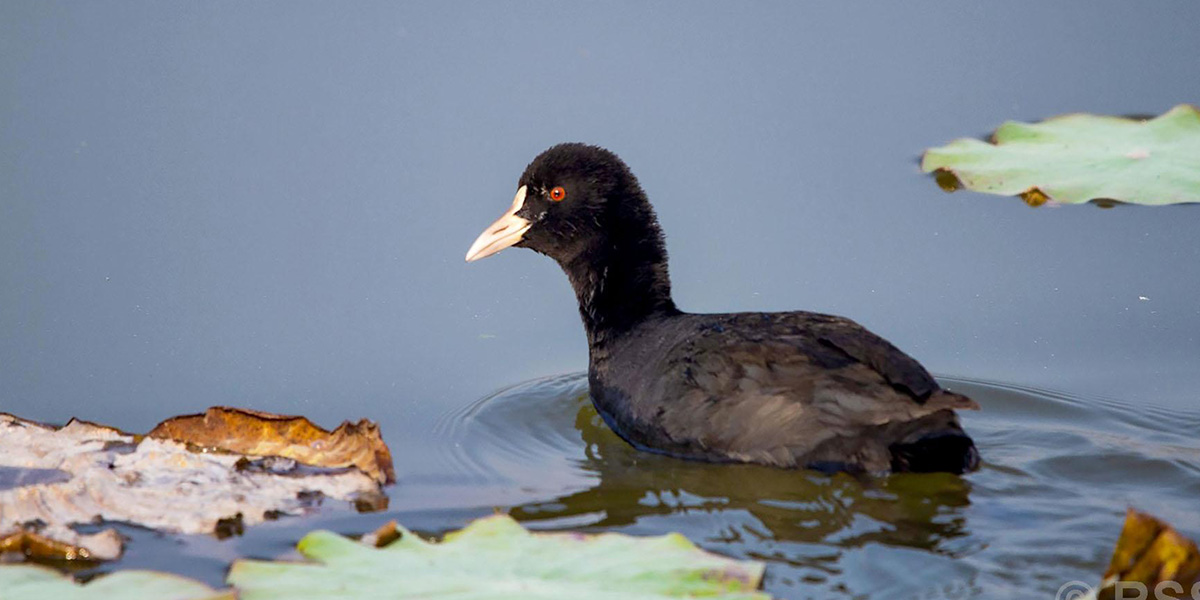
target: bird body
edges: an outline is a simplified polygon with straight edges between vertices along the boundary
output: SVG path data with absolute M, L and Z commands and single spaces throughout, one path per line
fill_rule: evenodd
M 892 471 L 946 471 L 960 473 L 977 469 L 979 458 L 973 442 L 962 429 L 953 410 L 979 408 L 971 399 L 941 389 L 931 375 L 914 359 L 848 318 L 807 312 L 695 314 L 680 311 L 672 301 L 663 236 L 644 192 L 627 166 L 608 150 L 581 144 L 561 144 L 536 157 L 523 174 L 511 210 L 481 235 L 468 253 L 469 262 L 514 245 L 528 247 L 557 260 L 575 291 L 589 346 L 589 389 L 595 408 L 613 430 L 637 448 L 685 458 L 721 462 L 749 462 L 779 467 L 881 473 Z
M 913 468 L 894 459 L 897 448 L 917 442 L 929 432 L 965 438 L 952 410 L 977 408 L 974 402 L 963 396 L 945 392 L 917 362 L 849 319 L 807 312 L 782 313 L 678 314 L 651 319 L 591 350 L 588 383 L 597 411 L 618 434 L 639 448 L 687 458 L 726 462 L 750 462 L 775 466 L 878 472 Z M 961 456 L 963 463 L 975 462 L 975 457 Z

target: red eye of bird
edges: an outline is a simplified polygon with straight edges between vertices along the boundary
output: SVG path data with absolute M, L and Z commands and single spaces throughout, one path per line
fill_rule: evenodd
M 566 196 L 566 192 L 563 187 L 559 186 L 552 189 L 550 193 L 550 197 L 553 201 L 558 202 L 563 200 Z

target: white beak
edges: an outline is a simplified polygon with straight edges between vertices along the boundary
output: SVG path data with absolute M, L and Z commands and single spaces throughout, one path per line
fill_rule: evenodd
M 527 191 L 526 186 L 521 186 L 516 194 L 510 209 L 490 226 L 486 228 L 474 242 L 467 252 L 465 260 L 470 262 L 487 257 L 515 244 L 521 240 L 524 233 L 529 230 L 532 225 L 529 221 L 515 214 L 523 207 Z

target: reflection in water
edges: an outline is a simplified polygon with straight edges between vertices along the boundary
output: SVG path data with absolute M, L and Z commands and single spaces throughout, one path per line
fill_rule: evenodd
M 858 546 L 873 541 L 935 550 L 942 540 L 961 536 L 962 518 L 937 519 L 966 504 L 969 485 L 959 477 L 944 475 L 909 475 L 880 480 L 858 479 L 842 474 L 832 477 L 809 472 L 775 469 L 754 465 L 718 465 L 675 459 L 636 451 L 607 428 L 583 394 L 571 401 L 577 408 L 574 424 L 586 449 L 578 467 L 599 477 L 595 486 L 550 501 L 528 504 L 514 509 L 513 514 L 521 520 L 534 520 L 595 516 L 590 525 L 605 527 L 628 526 L 647 516 L 694 513 L 741 512 L 745 526 L 725 532 L 732 537 L 750 536 L 761 539 L 815 542 L 837 538 L 839 545 Z
M 521 491 L 534 500 L 510 506 L 511 513 L 531 527 L 618 530 L 641 535 L 678 531 L 706 548 L 733 556 L 768 561 L 767 588 L 780 597 L 1039 597 L 1071 579 L 1093 580 L 1102 572 L 1127 503 L 1158 512 L 1188 533 L 1200 528 L 1191 500 L 1200 493 L 1196 476 L 1200 450 L 1191 433 L 1200 422 L 1197 415 L 1162 414 L 1095 399 L 1084 401 L 1048 392 L 960 380 L 942 382 L 981 401 L 985 411 L 963 417 L 985 455 L 984 469 L 966 478 L 945 474 L 900 474 L 885 478 L 833 476 L 748 465 L 713 465 L 638 452 L 610 431 L 591 407 L 582 374 L 538 380 L 505 390 L 449 417 L 443 431 L 455 440 L 457 471 Z

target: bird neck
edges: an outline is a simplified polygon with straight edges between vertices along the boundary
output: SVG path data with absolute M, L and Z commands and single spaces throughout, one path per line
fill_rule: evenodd
M 576 294 L 581 317 L 588 336 L 589 347 L 596 348 L 654 316 L 675 314 L 679 312 L 672 301 L 666 254 L 656 223 L 649 223 L 650 230 L 636 242 L 616 242 L 582 252 L 561 266 L 566 273 Z

